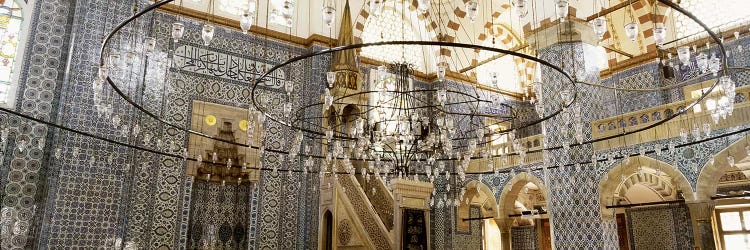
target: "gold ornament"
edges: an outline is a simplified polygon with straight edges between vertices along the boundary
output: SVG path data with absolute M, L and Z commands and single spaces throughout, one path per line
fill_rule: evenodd
M 215 116 L 211 115 L 207 115 L 205 119 L 205 123 L 209 126 L 212 126 L 216 124 L 217 120 Z

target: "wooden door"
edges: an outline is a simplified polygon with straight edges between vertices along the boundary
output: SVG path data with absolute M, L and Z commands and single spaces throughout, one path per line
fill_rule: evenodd
M 542 224 L 541 230 L 542 230 L 541 234 L 542 236 L 539 243 L 540 245 L 540 249 L 543 250 L 552 250 L 551 241 L 551 227 L 549 219 L 541 219 L 541 226 Z
M 619 242 L 619 246 L 621 250 L 629 250 L 629 242 L 627 230 L 627 224 L 624 212 L 616 215 L 617 230 Z

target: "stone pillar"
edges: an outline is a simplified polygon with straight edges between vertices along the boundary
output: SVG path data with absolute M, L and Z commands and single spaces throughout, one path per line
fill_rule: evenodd
M 715 238 L 711 220 L 714 210 L 715 203 L 712 201 L 696 201 L 694 202 L 688 202 L 687 204 L 691 215 L 696 249 L 705 250 L 712 250 L 716 249 Z
M 501 249 L 504 250 L 510 250 L 512 249 L 511 244 L 512 238 L 511 231 L 511 227 L 506 227 L 508 228 L 502 228 L 501 231 Z
M 513 222 L 513 219 L 496 219 L 496 223 L 498 226 L 500 230 L 501 234 L 501 249 L 504 250 L 511 250 L 512 248 L 511 243 L 512 239 L 511 230 Z
M 404 179 L 395 179 L 391 181 L 390 186 L 392 190 L 394 201 L 394 225 L 393 229 L 394 239 L 394 245 L 393 249 L 405 249 L 402 245 L 403 239 L 403 229 L 404 225 L 403 216 L 404 209 L 409 209 L 422 210 L 425 219 L 424 226 L 425 234 L 426 238 L 427 250 L 431 250 L 430 227 L 430 207 L 429 202 L 431 193 L 434 188 L 433 184 L 428 182 L 423 182 Z
M 548 207 L 551 226 L 552 246 L 556 249 L 574 249 L 584 246 L 600 249 L 617 249 L 617 233 L 614 220 L 603 220 L 600 214 L 597 187 L 598 181 L 601 177 L 596 170 L 597 166 L 586 164 L 574 167 L 567 166 L 546 170 L 544 178 L 550 190 L 548 197 Z M 545 105 L 545 115 L 561 110 L 563 101 L 560 93 L 565 90 L 575 91 L 577 95 L 573 104 L 564 112 L 542 123 L 545 147 L 563 147 L 544 152 L 544 166 L 562 166 L 573 163 L 589 161 L 594 153 L 592 145 L 578 145 L 574 135 L 576 120 L 576 115 L 580 114 L 580 122 L 584 141 L 591 140 L 591 132 L 590 121 L 600 119 L 608 115 L 603 107 L 612 96 L 609 92 L 582 84 L 573 84 L 562 74 L 549 67 L 541 66 L 541 92 L 536 94 L 539 100 Z M 599 82 L 598 54 L 595 45 L 599 42 L 588 24 L 571 20 L 567 22 L 559 23 L 528 34 L 527 39 L 536 50 L 539 58 L 560 67 L 577 81 Z

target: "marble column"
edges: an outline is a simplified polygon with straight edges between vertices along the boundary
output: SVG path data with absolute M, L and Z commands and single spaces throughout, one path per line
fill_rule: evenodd
M 714 210 L 715 203 L 712 201 L 697 201 L 687 203 L 691 215 L 696 249 L 705 250 L 712 250 L 716 249 L 714 233 L 711 220 Z
M 504 250 L 512 250 L 511 245 L 512 237 L 511 231 L 513 220 L 514 219 L 495 219 L 501 233 L 501 249 Z
M 548 208 L 550 216 L 553 249 L 576 249 L 585 246 L 601 249 L 617 249 L 617 233 L 614 219 L 603 219 L 600 213 L 597 186 L 599 175 L 598 167 L 592 164 L 576 165 L 546 170 L 544 178 L 549 188 Z M 561 148 L 544 152 L 544 166 L 562 166 L 573 163 L 590 161 L 593 154 L 593 145 L 577 145 L 575 134 L 576 117 L 580 115 L 581 129 L 584 140 L 591 140 L 590 121 L 600 119 L 608 115 L 603 107 L 611 95 L 601 89 L 582 84 L 574 84 L 562 74 L 549 67 L 541 66 L 541 91 L 536 95 L 545 106 L 545 116 L 562 109 L 563 97 L 560 93 L 566 90 L 576 93 L 575 101 L 566 111 L 542 123 L 544 146 Z M 527 36 L 527 40 L 537 51 L 538 57 L 561 68 L 578 81 L 599 82 L 598 54 L 596 47 L 598 40 L 594 35 L 589 25 L 571 20 L 532 32 Z

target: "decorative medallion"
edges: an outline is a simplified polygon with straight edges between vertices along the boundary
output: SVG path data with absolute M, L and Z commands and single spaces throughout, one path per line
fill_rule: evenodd
M 246 120 L 240 120 L 238 124 L 239 129 L 243 131 L 247 131 L 248 127 L 248 121 Z
M 215 116 L 211 115 L 207 115 L 205 118 L 205 123 L 210 126 L 212 126 L 216 124 L 217 120 Z

